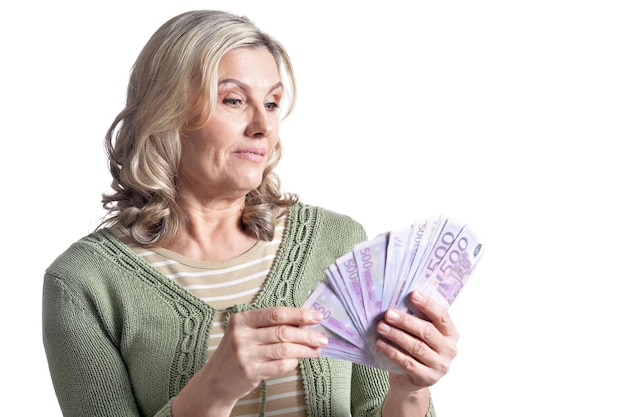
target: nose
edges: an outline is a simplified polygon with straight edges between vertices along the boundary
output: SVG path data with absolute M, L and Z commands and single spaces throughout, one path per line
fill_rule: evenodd
M 246 134 L 250 137 L 260 138 L 272 136 L 276 129 L 277 119 L 273 112 L 266 109 L 264 105 L 250 107 L 250 118 L 246 128 Z

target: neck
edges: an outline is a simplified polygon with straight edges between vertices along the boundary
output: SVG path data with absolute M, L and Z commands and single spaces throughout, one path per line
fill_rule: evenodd
M 204 205 L 188 205 L 184 207 L 188 221 L 185 227 L 181 229 L 175 239 L 167 245 L 166 249 L 170 250 L 190 259 L 202 261 L 219 261 L 231 259 L 244 253 L 254 246 L 257 240 L 242 229 L 241 221 L 244 199 L 239 201 L 227 203 L 224 202 Z

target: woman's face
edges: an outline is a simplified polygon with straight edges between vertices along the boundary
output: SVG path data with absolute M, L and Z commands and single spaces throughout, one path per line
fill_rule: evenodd
M 240 199 L 259 186 L 268 160 L 278 141 L 279 115 L 278 107 L 283 96 L 283 90 L 275 60 L 267 49 L 261 48 L 238 48 L 225 54 L 219 65 L 217 103 L 207 123 L 199 129 L 181 132 L 182 154 L 179 168 L 180 192 L 184 198 L 192 197 L 205 203 L 223 200 L 227 202 L 236 199 Z

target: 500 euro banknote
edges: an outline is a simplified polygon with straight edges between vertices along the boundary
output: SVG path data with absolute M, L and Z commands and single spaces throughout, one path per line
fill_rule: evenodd
M 427 219 L 417 221 L 408 227 L 381 234 L 370 240 L 355 245 L 352 251 L 340 257 L 325 270 L 326 276 L 309 296 L 303 307 L 314 308 L 322 312 L 324 319 L 317 328 L 329 337 L 330 343 L 322 353 L 327 356 L 398 372 L 404 371 L 376 350 L 374 343 L 379 336 L 374 327 L 388 308 L 400 309 L 425 319 L 419 311 L 415 311 L 408 301 L 409 295 L 413 290 L 419 290 L 446 308 L 450 306 L 466 283 L 484 252 L 480 239 L 467 225 L 453 221 L 445 216 L 434 216 Z

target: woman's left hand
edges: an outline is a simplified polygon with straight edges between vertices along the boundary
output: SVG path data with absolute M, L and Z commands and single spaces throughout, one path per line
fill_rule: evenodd
M 449 317 L 447 310 L 429 298 L 416 291 L 411 294 L 411 301 L 417 311 L 421 311 L 428 320 L 397 310 L 388 310 L 376 327 L 381 336 L 376 344 L 377 348 L 401 368 L 405 370 L 407 374 L 390 373 L 390 383 L 394 389 L 399 389 L 403 391 L 416 391 L 433 385 L 448 372 L 451 363 L 457 353 L 457 344 L 459 333 Z

